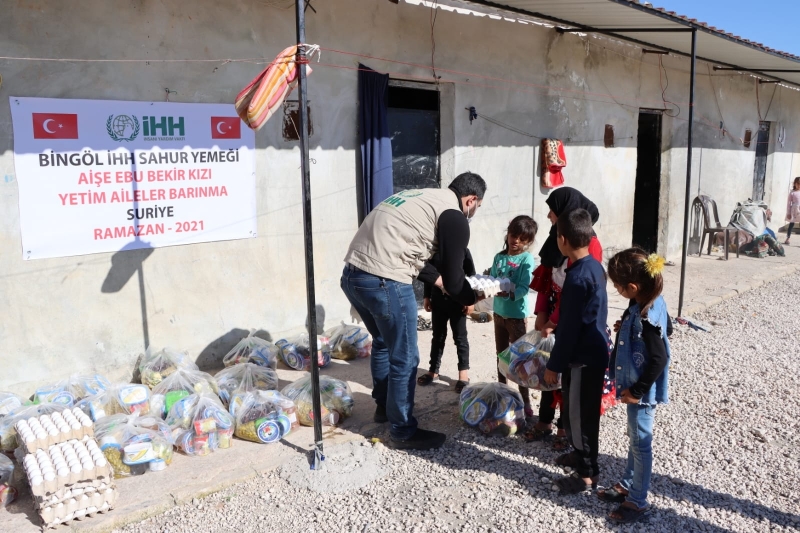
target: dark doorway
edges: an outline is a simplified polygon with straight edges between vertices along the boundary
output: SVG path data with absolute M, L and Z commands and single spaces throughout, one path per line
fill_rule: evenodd
M 388 92 L 388 118 L 392 149 L 392 165 L 394 192 L 411 189 L 430 188 L 437 188 L 441 187 L 440 174 L 440 108 L 439 93 L 433 85 L 390 80 Z M 418 306 L 422 307 L 424 290 L 422 283 L 415 280 L 414 285 Z
M 658 244 L 658 224 L 659 208 L 661 163 L 661 136 L 662 116 L 660 112 L 648 110 L 640 110 L 638 123 L 637 166 L 635 186 L 632 241 L 633 245 L 638 246 L 648 252 L 656 252 Z
M 759 124 L 759 129 L 756 142 L 756 150 L 752 200 L 757 201 L 763 201 L 765 193 L 765 183 L 770 132 L 770 122 L 761 121 Z

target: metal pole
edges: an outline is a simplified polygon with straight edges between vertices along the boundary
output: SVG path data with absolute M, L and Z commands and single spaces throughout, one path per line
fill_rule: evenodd
M 302 195 L 306 279 L 308 321 L 309 350 L 311 361 L 311 370 L 314 423 L 314 447 L 311 468 L 317 470 L 324 459 L 323 450 L 319 370 L 317 352 L 317 324 L 315 294 L 310 184 L 307 97 L 306 59 L 305 42 L 305 33 L 304 0 L 296 0 L 297 64 L 299 71 L 298 87 L 299 97 L 299 117 L 300 127 L 299 138 L 301 157 Z
M 692 145 L 695 85 L 696 55 L 696 42 L 697 32 L 695 28 L 692 32 L 691 57 L 690 92 L 687 143 L 687 166 L 685 196 L 685 202 L 683 236 L 681 273 L 679 294 L 678 317 L 682 315 L 684 300 L 684 296 L 688 242 L 690 199 L 691 178 L 692 166 Z

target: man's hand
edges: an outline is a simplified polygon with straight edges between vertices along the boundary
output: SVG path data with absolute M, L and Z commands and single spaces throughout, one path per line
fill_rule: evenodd
M 434 285 L 438 288 L 444 292 L 444 288 L 442 276 L 439 276 L 435 282 Z
M 617 333 L 620 331 L 621 325 L 621 321 L 619 320 L 615 322 L 613 326 L 613 330 L 616 334 Z
M 557 383 L 559 374 L 551 370 L 547 369 L 546 368 L 544 376 L 544 380 L 547 385 L 553 385 Z
M 474 306 L 470 305 L 472 306 L 465 306 L 463 310 L 464 315 L 466 316 L 470 316 L 474 311 Z
M 432 310 L 431 302 L 430 298 L 426 297 L 425 296 L 423 303 L 424 310 L 427 312 L 431 312 Z
M 636 398 L 630 393 L 629 389 L 626 389 L 621 392 L 621 401 L 626 404 L 639 404 L 641 400 Z
M 549 320 L 549 315 L 542 313 L 536 315 L 535 326 L 534 325 L 535 330 L 541 332 L 545 325 Z
M 556 327 L 556 324 L 548 320 L 545 324 L 541 330 L 541 334 L 543 338 L 547 338 L 548 336 L 552 334 Z

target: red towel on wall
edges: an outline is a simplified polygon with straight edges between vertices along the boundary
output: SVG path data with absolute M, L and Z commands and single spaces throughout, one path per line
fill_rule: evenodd
M 542 139 L 541 150 L 541 159 L 542 163 L 541 178 L 541 183 L 544 188 L 555 188 L 564 184 L 564 177 L 561 171 L 567 164 L 563 142 L 556 139 Z

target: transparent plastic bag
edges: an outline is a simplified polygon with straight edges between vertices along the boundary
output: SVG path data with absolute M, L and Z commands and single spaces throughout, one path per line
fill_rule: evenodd
M 460 409 L 462 420 L 471 426 L 476 427 L 484 434 L 498 434 L 506 436 L 512 435 L 524 428 L 524 406 L 522 398 L 518 391 L 505 384 L 499 383 L 477 383 L 467 386 L 462 392 L 460 398 Z
M 110 386 L 102 392 L 86 397 L 75 405 L 92 418 L 96 422 L 107 416 L 118 414 L 136 414 L 145 415 L 150 413 L 150 405 L 151 391 L 147 386 L 139 384 L 119 383 Z
M 243 394 L 241 403 L 236 412 L 236 424 L 235 435 L 242 439 L 254 442 L 263 443 L 275 442 L 284 437 L 299 426 L 296 406 L 291 400 L 274 390 L 266 391 L 257 390 Z
M 332 359 L 353 360 L 359 358 L 365 358 L 371 356 L 372 343 L 372 339 L 369 333 L 365 328 L 354 325 L 348 325 L 342 322 L 341 325 L 333 327 L 324 334 L 329 339 L 328 344 Z
M 277 360 L 280 351 L 275 344 L 255 336 L 255 330 L 252 330 L 249 335 L 234 346 L 223 358 L 223 364 L 227 367 L 243 363 L 252 363 L 264 367 L 268 367 L 273 369 L 277 369 Z
M 110 386 L 110 382 L 104 377 L 100 375 L 82 375 L 74 374 L 67 379 L 59 381 L 53 384 L 44 386 L 37 389 L 34 394 L 33 399 L 34 403 L 58 403 L 69 406 L 74 405 L 78 401 L 88 396 L 100 393 Z
M 159 351 L 155 351 L 149 346 L 142 357 L 139 368 L 142 383 L 153 389 L 164 379 L 180 368 L 199 370 L 196 364 L 189 358 L 188 354 L 166 347 Z
M 153 390 L 150 402 L 151 412 L 158 414 L 163 418 L 170 410 L 175 402 L 192 394 L 209 394 L 218 395 L 219 391 L 217 380 L 207 373 L 193 369 L 179 368 L 170 375 L 162 380 Z
M 327 376 L 320 376 L 320 384 L 321 412 L 323 425 L 336 425 L 341 421 L 352 415 L 354 401 L 350 387 L 346 382 Z M 313 426 L 313 401 L 311 375 L 309 374 L 284 387 L 281 393 L 296 404 L 299 423 L 306 426 Z
M 4 455 L 0 454 L 0 509 L 1 509 L 7 506 L 15 500 L 17 496 L 17 491 L 14 487 L 10 486 L 11 481 L 13 477 L 15 467 L 13 461 Z
M 301 334 L 287 339 L 282 339 L 276 342 L 282 361 L 290 368 L 296 370 L 309 370 L 311 363 L 310 355 L 309 338 L 305 332 Z M 318 362 L 319 368 L 324 368 L 331 362 L 331 355 L 327 337 L 322 336 L 318 336 L 317 344 L 318 354 Z
M 272 368 L 263 367 L 252 363 L 241 363 L 221 371 L 215 375 L 219 388 L 219 395 L 224 405 L 229 407 L 229 412 L 234 415 L 237 406 L 241 404 L 243 394 L 255 390 L 277 390 L 279 382 L 277 374 Z
M 66 405 L 54 403 L 43 403 L 39 404 L 22 406 L 11 412 L 6 416 L 0 420 L 0 451 L 12 453 L 18 446 L 16 430 L 14 426 L 20 420 L 26 420 L 30 418 L 62 411 L 68 407 Z
M 152 416 L 141 417 L 136 414 L 132 415 L 118 414 L 104 418 L 95 425 L 95 437 L 98 441 L 103 454 L 111 466 L 115 478 L 144 474 L 149 471 L 161 471 L 172 462 L 173 455 L 173 444 L 169 427 L 163 421 Z
M 29 403 L 29 402 L 20 396 L 17 395 L 10 392 L 6 392 L 0 391 L 0 419 L 12 412 Z
M 560 373 L 556 384 L 549 385 L 544 382 L 544 376 L 551 352 L 555 343 L 555 335 L 550 335 L 546 338 L 542 338 L 538 332 L 530 332 L 509 347 L 510 362 L 508 368 L 508 376 L 511 380 L 520 385 L 542 391 L 549 391 L 561 389 L 561 378 Z
M 167 415 L 166 422 L 171 429 L 177 447 L 187 455 L 198 456 L 207 455 L 217 449 L 225 449 L 231 446 L 234 429 L 234 417 L 227 412 L 217 396 L 209 394 L 192 394 L 176 402 L 171 408 Z

